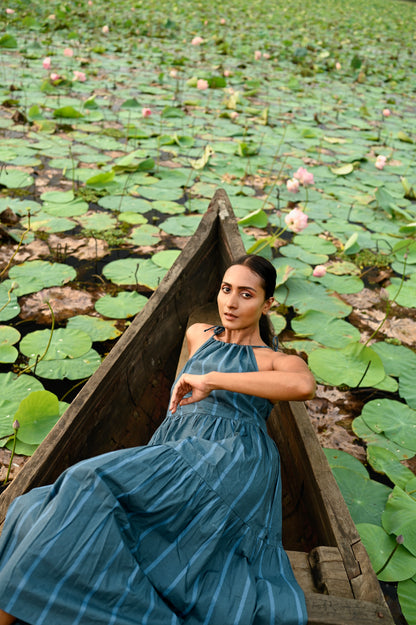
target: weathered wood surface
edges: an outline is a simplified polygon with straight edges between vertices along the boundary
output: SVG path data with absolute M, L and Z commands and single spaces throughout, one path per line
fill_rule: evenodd
M 34 487 L 54 481 L 63 470 L 78 461 L 114 449 L 145 444 L 164 417 L 171 385 L 175 376 L 179 356 L 183 348 L 181 366 L 186 358 L 183 339 L 190 311 L 209 304 L 210 314 L 196 312 L 191 321 L 217 322 L 212 306 L 223 272 L 232 259 L 245 252 L 227 195 L 220 189 L 215 195 L 197 231 L 147 304 L 81 391 L 58 423 L 9 487 L 0 496 L 0 523 L 4 518 L 7 507 L 15 497 Z M 281 455 L 283 487 L 283 541 L 297 578 L 305 592 L 310 625 L 359 625 L 393 624 L 375 575 L 316 436 L 303 403 L 295 402 L 281 402 L 274 407 L 268 422 L 269 433 L 276 442 Z

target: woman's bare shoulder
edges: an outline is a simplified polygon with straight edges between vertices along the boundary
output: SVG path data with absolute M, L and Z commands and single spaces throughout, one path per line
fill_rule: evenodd
M 297 371 L 302 372 L 309 371 L 308 365 L 306 363 L 301 357 L 296 355 L 288 354 L 281 352 L 274 352 L 272 362 L 273 366 L 273 370 L 293 372 Z
M 208 338 L 212 335 L 212 332 L 205 331 L 212 327 L 210 324 L 200 323 L 195 323 L 188 328 L 186 332 L 186 336 L 188 347 L 189 356 L 192 356 L 195 352 L 202 344 L 206 342 Z

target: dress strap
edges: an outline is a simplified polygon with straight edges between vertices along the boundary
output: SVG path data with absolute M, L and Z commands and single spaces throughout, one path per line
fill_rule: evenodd
M 224 327 L 222 326 L 215 325 L 205 329 L 204 332 L 206 332 L 213 329 L 214 331 L 214 336 L 215 336 L 222 333 L 224 331 Z
M 224 326 L 218 325 L 214 325 L 205 329 L 204 332 L 206 332 L 210 330 L 214 330 L 213 335 L 216 336 L 224 332 Z M 273 336 L 271 349 L 275 350 L 273 351 L 278 351 L 278 341 L 277 336 Z M 250 347 L 255 348 L 265 348 L 270 349 L 270 346 L 266 345 L 253 345 Z

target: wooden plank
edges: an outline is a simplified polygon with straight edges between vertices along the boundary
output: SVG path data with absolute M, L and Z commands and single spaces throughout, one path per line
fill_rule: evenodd
M 304 552 L 287 550 L 286 552 L 289 558 L 295 578 L 305 593 L 320 593 L 315 584 L 309 561 L 308 553 Z
M 335 547 L 320 546 L 313 549 L 309 554 L 309 562 L 311 566 L 313 579 L 318 590 L 324 594 L 333 595 L 340 597 L 353 598 L 354 596 L 352 590 L 343 562 L 339 549 Z
M 386 606 L 372 603 L 367 601 L 353 600 L 327 595 L 312 593 L 306 593 L 305 597 L 308 615 L 308 625 L 394 625 L 394 622 Z

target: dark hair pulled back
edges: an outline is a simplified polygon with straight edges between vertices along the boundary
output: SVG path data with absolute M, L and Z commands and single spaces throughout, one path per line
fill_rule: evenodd
M 265 293 L 265 299 L 273 298 L 276 282 L 276 272 L 275 268 L 270 261 L 261 256 L 247 254 L 233 261 L 230 266 L 240 265 L 248 267 L 252 271 L 260 277 Z M 269 346 L 275 348 L 276 340 L 271 323 L 266 315 L 263 314 L 260 320 L 259 327 L 262 340 Z

